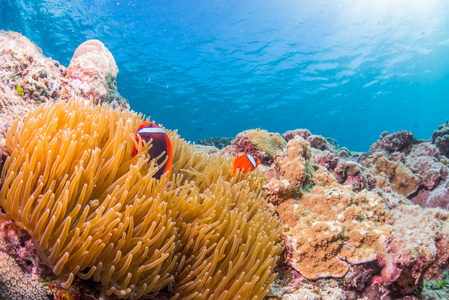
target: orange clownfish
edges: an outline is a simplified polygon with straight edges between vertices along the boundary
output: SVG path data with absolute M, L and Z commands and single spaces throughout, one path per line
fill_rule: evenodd
M 260 164 L 260 160 L 249 154 L 244 154 L 234 159 L 233 164 L 230 170 L 232 174 L 235 174 L 239 169 L 239 171 L 244 173 L 249 172 L 253 170 Z
M 164 152 L 166 153 L 160 157 L 156 162 L 156 164 L 161 165 L 167 158 L 167 162 L 153 175 L 154 178 L 159 179 L 163 173 L 169 175 L 172 169 L 172 149 L 170 140 L 168 136 L 162 128 L 158 126 L 152 122 L 146 121 L 141 124 L 136 133 L 136 140 L 138 141 L 138 134 L 141 138 L 141 139 L 148 143 L 152 138 L 152 145 L 148 152 L 151 158 L 155 158 L 159 156 Z M 134 145 L 133 157 L 137 156 L 137 145 Z

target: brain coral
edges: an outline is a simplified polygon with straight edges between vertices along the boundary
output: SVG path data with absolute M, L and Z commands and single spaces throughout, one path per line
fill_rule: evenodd
M 5 212 L 0 215 L 1 219 L 13 219 L 30 234 L 42 259 L 61 280 L 64 287 L 68 287 L 76 276 L 101 282 L 107 295 L 114 294 L 121 298 L 138 298 L 145 294 L 155 295 L 161 288 L 167 288 L 174 293 L 174 298 L 187 299 L 262 299 L 267 293 L 274 278 L 273 269 L 281 252 L 279 220 L 265 209 L 266 200 L 262 191 L 264 176 L 258 171 L 233 177 L 229 172 L 231 160 L 221 157 L 196 154 L 193 146 L 185 142 L 174 132 L 169 133 L 173 148 L 173 170 L 170 178 L 164 177 L 157 181 L 152 176 L 158 169 L 146 152 L 152 144 L 139 145 L 139 153 L 133 158 L 134 132 L 143 120 L 141 115 L 104 106 L 91 107 L 73 99 L 68 102 L 47 103 L 28 116 L 20 131 L 17 121 L 7 133 L 7 148 L 11 155 L 5 163 L 2 173 L 2 188 L 0 192 L 0 204 Z

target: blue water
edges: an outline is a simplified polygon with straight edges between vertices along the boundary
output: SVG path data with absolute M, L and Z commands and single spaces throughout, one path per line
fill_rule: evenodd
M 40 46 L 46 54 L 67 66 L 76 47 L 87 39 L 101 39 L 113 54 L 120 70 L 117 80 L 119 93 L 129 100 L 132 109 L 150 115 L 152 119 L 170 129 L 178 129 L 182 137 L 192 141 L 217 136 L 234 136 L 245 129 L 260 128 L 282 133 L 290 129 L 309 128 L 313 133 L 337 139 L 340 145 L 359 151 L 367 151 L 383 131 L 411 130 L 418 138 L 429 139 L 432 132 L 449 117 L 449 2 L 445 0 L 378 0 L 374 1 L 362 0 L 325 1 L 309 0 L 151 1 L 93 1 L 49 1 L 0 0 L 0 29 L 18 31 Z

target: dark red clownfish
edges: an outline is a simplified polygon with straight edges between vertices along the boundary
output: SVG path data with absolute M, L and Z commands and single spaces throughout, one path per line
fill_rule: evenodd
M 260 164 L 260 160 L 249 154 L 244 154 L 234 159 L 233 164 L 230 170 L 232 174 L 234 174 L 238 171 L 244 173 L 249 172 L 255 169 Z
M 168 136 L 162 128 L 158 126 L 154 123 L 149 121 L 144 121 L 139 127 L 136 133 L 136 140 L 138 141 L 138 134 L 141 138 L 141 139 L 148 143 L 152 138 L 152 145 L 148 152 L 151 158 L 155 158 L 159 156 L 164 152 L 166 153 L 160 157 L 156 162 L 157 165 L 161 165 L 167 158 L 167 162 L 152 176 L 158 180 L 163 174 L 167 174 L 169 176 L 172 169 L 172 149 L 170 140 Z M 137 156 L 137 145 L 134 145 L 133 157 Z

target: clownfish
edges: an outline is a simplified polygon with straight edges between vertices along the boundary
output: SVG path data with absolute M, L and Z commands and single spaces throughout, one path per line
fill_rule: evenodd
M 232 174 L 235 174 L 239 169 L 239 171 L 244 173 L 249 172 L 253 170 L 260 164 L 260 160 L 249 154 L 244 154 L 234 159 L 232 166 L 230 170 Z
M 148 152 L 151 158 L 155 158 L 161 156 L 155 163 L 160 166 L 167 158 L 167 162 L 152 176 L 158 180 L 163 174 L 167 174 L 169 176 L 172 169 L 172 149 L 170 140 L 168 136 L 164 130 L 153 122 L 145 121 L 139 127 L 136 133 L 135 137 L 138 142 L 138 134 L 144 142 L 149 142 L 152 138 L 152 145 Z M 133 154 L 133 158 L 138 154 L 137 145 L 135 143 Z M 163 154 L 161 157 L 162 152 Z

